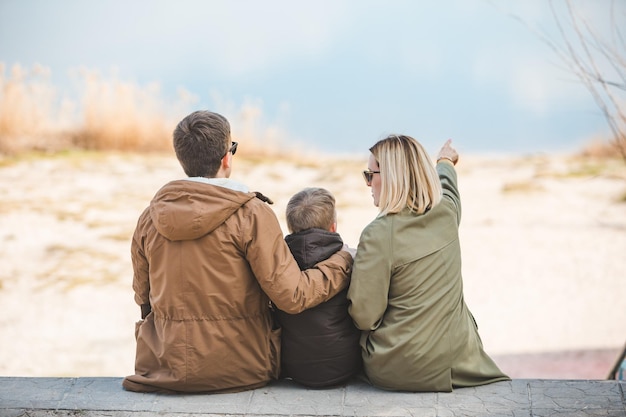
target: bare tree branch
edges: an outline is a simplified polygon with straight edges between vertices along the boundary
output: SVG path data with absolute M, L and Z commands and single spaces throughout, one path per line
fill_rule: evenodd
M 626 95 L 626 42 L 621 31 L 623 24 L 618 23 L 619 12 L 616 12 L 616 1 L 611 1 L 609 9 L 610 21 L 610 42 L 605 41 L 593 25 L 576 11 L 570 0 L 564 0 L 567 12 L 567 18 L 561 18 L 555 7 L 554 0 L 549 1 L 550 10 L 560 38 L 564 46 L 560 46 L 554 38 L 539 30 L 517 15 L 504 12 L 496 1 L 487 0 L 496 8 L 524 26 L 550 48 L 553 52 L 565 65 L 564 69 L 576 77 L 586 89 L 603 115 L 612 134 L 612 142 L 626 163 Z M 566 30 L 565 25 L 570 30 L 572 35 Z M 606 68 L 600 66 L 601 61 Z M 622 17 L 626 17 L 626 10 Z
M 554 4 L 554 0 L 550 0 L 549 5 L 555 24 L 564 47 L 559 46 L 554 39 L 531 26 L 519 16 L 508 14 L 513 18 L 524 25 L 552 50 L 566 66 L 568 71 L 576 76 L 589 93 L 603 115 L 612 134 L 612 142 L 626 163 L 626 98 L 623 94 L 626 90 L 626 43 L 616 20 L 615 1 L 611 2 L 610 12 L 611 18 L 611 42 L 607 43 L 587 20 L 576 12 L 570 0 L 565 0 L 567 19 L 560 18 Z M 599 64 L 600 59 L 608 69 L 601 68 Z M 573 35 L 568 34 L 565 25 L 572 31 Z

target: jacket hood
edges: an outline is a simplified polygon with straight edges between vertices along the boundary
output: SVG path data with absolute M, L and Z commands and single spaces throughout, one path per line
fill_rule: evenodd
M 339 234 L 321 229 L 314 228 L 291 234 L 286 236 L 285 240 L 289 247 L 301 270 L 308 269 L 312 267 L 316 264 L 326 259 L 343 247 L 343 242 Z
M 242 206 L 256 196 L 254 193 L 245 193 L 214 185 L 199 182 L 184 180 L 176 180 L 167 184 L 157 192 L 150 204 L 150 215 L 157 230 L 163 236 L 172 241 L 193 240 L 210 233 L 223 223 Z

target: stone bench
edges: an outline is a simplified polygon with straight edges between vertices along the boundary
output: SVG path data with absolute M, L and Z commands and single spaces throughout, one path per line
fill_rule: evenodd
M 49 378 L 0 377 L 0 417 L 27 416 L 125 416 L 140 417 L 157 415 L 164 416 L 361 416 L 551 416 L 626 416 L 625 381 L 579 380 L 549 380 L 521 379 L 471 388 L 458 389 L 451 393 L 409 393 L 382 391 L 359 381 L 331 389 L 309 390 L 289 381 L 279 381 L 255 390 L 229 394 L 197 394 L 187 395 L 141 394 L 124 391 L 121 385 L 122 378 L 110 377 Z

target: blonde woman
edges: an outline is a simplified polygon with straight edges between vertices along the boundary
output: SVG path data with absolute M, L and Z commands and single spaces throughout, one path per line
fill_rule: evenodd
M 461 206 L 455 168 L 458 156 L 449 139 L 440 150 L 435 168 L 421 144 L 409 136 L 392 135 L 376 143 L 370 150 L 367 170 L 363 173 L 380 214 L 362 232 L 357 250 L 348 297 L 351 303 L 349 311 L 357 327 L 362 330 L 361 345 L 365 374 L 374 386 L 388 390 L 449 392 L 454 388 L 480 385 L 509 379 L 484 351 L 474 318 L 464 302 L 461 269 L 461 255 L 458 232 L 461 213 Z

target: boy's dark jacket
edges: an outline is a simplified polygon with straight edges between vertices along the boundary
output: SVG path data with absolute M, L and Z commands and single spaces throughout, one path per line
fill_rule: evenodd
M 291 378 L 297 382 L 310 387 L 321 387 L 335 385 L 346 381 L 360 371 L 362 364 L 359 342 L 360 332 L 354 325 L 348 311 L 347 290 L 344 290 L 328 301 L 298 314 L 289 314 L 277 309 L 276 318 L 282 328 L 281 355 L 281 376 Z M 343 242 L 339 234 L 319 229 L 310 229 L 289 235 L 284 238 L 301 269 L 307 269 L 324 260 L 343 247 Z

